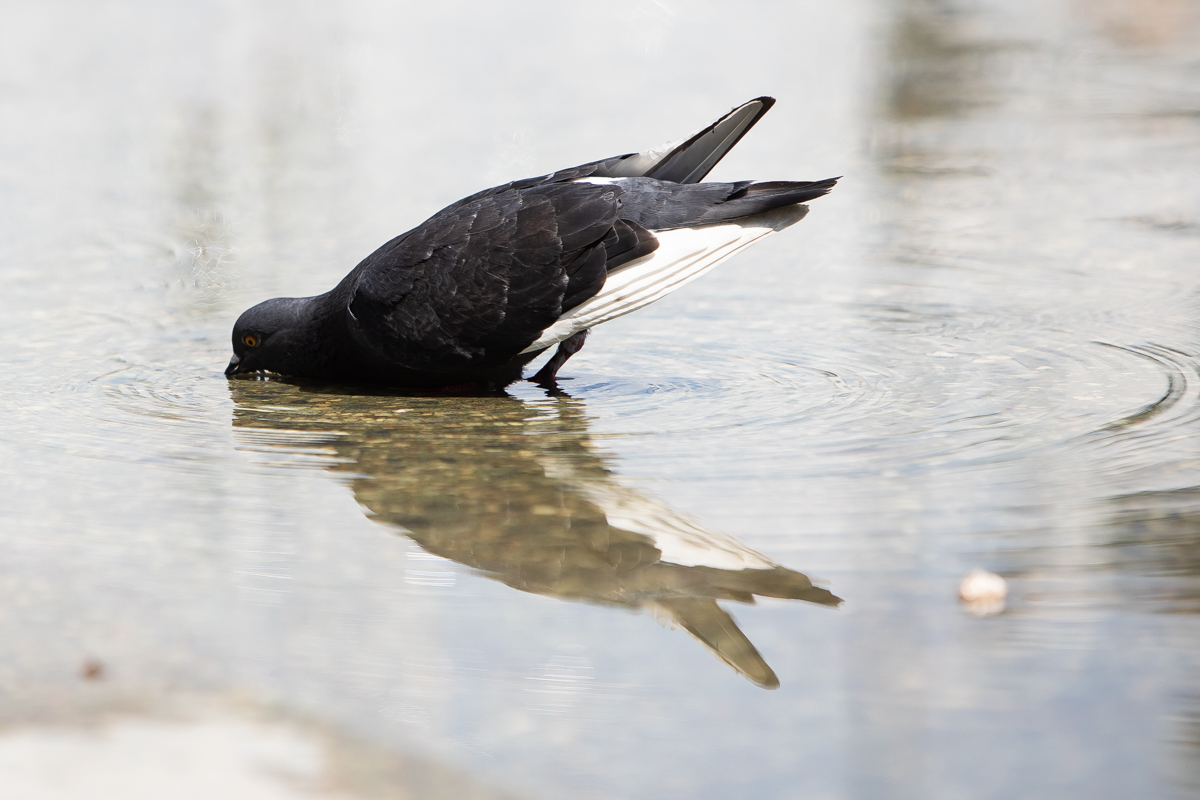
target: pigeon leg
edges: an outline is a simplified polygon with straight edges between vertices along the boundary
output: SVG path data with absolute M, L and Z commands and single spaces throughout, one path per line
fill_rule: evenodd
M 555 383 L 557 373 L 570 357 L 581 350 L 590 330 L 586 329 L 574 334 L 559 343 L 557 350 L 551 358 L 530 380 L 535 383 L 546 385 Z

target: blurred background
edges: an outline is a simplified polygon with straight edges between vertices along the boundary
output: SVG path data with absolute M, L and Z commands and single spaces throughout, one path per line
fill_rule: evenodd
M 543 2 L 5 2 L 0 10 L 0 554 L 0 795 L 9 798 L 675 798 L 1118 798 L 1200 796 L 1200 5 L 1192 0 L 814 0 Z M 324 293 L 370 251 L 455 200 L 484 187 L 678 139 L 744 101 L 766 93 L 779 103 L 712 174 L 712 179 L 844 179 L 803 221 L 652 307 L 603 326 L 563 371 L 563 397 L 520 383 L 503 398 L 427 398 L 312 390 L 278 381 L 225 381 L 230 328 L 241 310 L 270 296 Z M 672 625 L 660 606 L 573 557 L 655 525 L 692 526 L 711 541 L 754 550 L 845 600 L 721 602 L 781 685 L 769 692 Z M 1001 612 L 976 616 L 955 597 L 961 577 L 977 566 L 1004 576 L 1010 593 Z

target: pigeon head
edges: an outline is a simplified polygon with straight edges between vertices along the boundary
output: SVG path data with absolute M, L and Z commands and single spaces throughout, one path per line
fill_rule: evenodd
M 233 356 L 224 374 L 228 376 L 259 371 L 265 371 L 294 376 L 303 363 L 308 349 L 305 345 L 311 340 L 310 332 L 312 320 L 309 298 L 275 298 L 261 303 L 245 311 L 236 322 L 232 335 Z

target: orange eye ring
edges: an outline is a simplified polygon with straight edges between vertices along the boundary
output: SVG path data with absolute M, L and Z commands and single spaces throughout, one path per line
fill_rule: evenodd
M 242 339 L 243 343 L 248 347 L 252 348 L 256 347 L 259 343 L 259 339 L 255 336 L 251 334 L 247 334 Z

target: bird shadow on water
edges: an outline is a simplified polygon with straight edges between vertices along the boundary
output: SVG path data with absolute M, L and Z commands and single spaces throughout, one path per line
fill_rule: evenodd
M 842 600 L 811 582 L 807 576 L 779 565 L 730 536 L 705 529 L 698 522 L 623 483 L 611 467 L 614 459 L 592 443 L 584 403 L 559 390 L 547 391 L 546 398 L 527 403 L 510 396 L 418 396 L 263 380 L 230 382 L 236 443 L 241 449 L 276 453 L 332 447 L 334 457 L 317 460 L 321 467 L 344 478 L 371 518 L 408 536 L 428 552 L 460 563 L 518 590 L 569 600 L 645 610 L 672 626 L 684 629 L 732 668 L 761 687 L 778 687 L 776 674 L 717 601 L 753 603 L 756 596 L 795 599 L 832 607 Z

